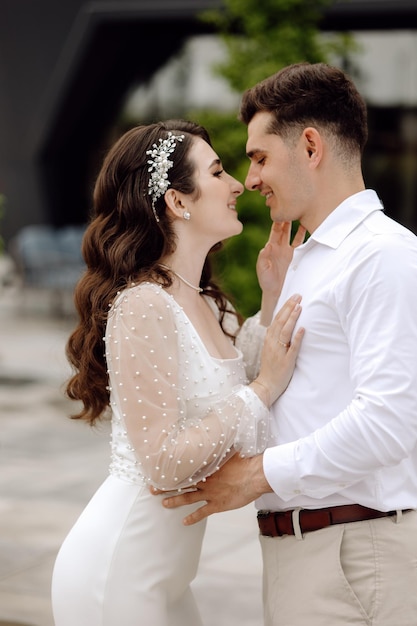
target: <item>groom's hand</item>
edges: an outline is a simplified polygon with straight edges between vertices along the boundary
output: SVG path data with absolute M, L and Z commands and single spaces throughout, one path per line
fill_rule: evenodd
M 212 514 L 243 507 L 271 489 L 264 476 L 262 461 L 262 455 L 249 458 L 241 458 L 237 453 L 217 471 L 205 480 L 197 484 L 193 490 L 164 498 L 163 505 L 167 508 L 176 508 L 181 506 L 204 501 L 205 504 L 183 520 L 184 525 L 191 525 L 198 522 Z M 162 492 L 153 489 L 153 494 Z

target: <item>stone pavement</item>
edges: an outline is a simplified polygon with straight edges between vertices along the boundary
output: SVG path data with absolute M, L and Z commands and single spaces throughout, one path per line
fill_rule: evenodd
M 0 626 L 53 626 L 49 595 L 52 568 L 60 543 L 90 497 L 106 475 L 109 451 L 107 425 L 93 430 L 89 426 L 67 418 L 73 406 L 62 394 L 62 385 L 69 372 L 64 353 L 65 342 L 74 324 L 73 316 L 58 318 L 51 314 L 49 294 L 22 294 L 18 287 L 0 288 Z M 199 573 L 193 585 L 202 613 L 205 626 L 261 626 L 261 561 L 253 504 L 243 509 L 213 516 L 209 521 Z

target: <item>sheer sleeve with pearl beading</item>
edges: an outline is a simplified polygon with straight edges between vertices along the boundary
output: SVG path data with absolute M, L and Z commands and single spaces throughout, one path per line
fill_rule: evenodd
M 113 438 L 126 439 L 124 450 L 135 458 L 136 471 L 150 484 L 165 490 L 185 488 L 203 479 L 212 473 L 236 451 L 248 456 L 262 452 L 266 447 L 268 436 L 269 410 L 246 384 L 247 380 L 241 353 L 237 353 L 236 359 L 221 360 L 211 357 L 182 309 L 171 296 L 158 285 L 144 283 L 125 290 L 117 298 L 109 313 L 105 338 L 113 425 Z M 117 442 L 113 441 L 114 454 L 118 455 Z

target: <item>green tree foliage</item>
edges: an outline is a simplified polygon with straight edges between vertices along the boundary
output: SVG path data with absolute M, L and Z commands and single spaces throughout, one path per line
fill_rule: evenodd
M 344 56 L 352 42 L 346 35 L 340 34 L 324 38 L 319 29 L 324 10 L 334 3 L 334 0 L 260 0 L 225 0 L 224 9 L 208 11 L 202 14 L 202 19 L 214 26 L 225 42 L 228 50 L 228 59 L 217 67 L 218 72 L 226 78 L 232 88 L 240 92 L 285 66 L 299 61 L 326 62 L 332 56 Z
M 320 22 L 325 8 L 332 4 L 331 0 L 237 0 L 224 0 L 224 8 L 203 13 L 202 19 L 212 24 L 226 46 L 227 53 L 225 62 L 213 68 L 239 93 L 288 64 L 302 61 L 315 62 L 326 62 L 335 57 L 345 57 L 353 47 L 353 40 L 346 34 L 323 35 L 320 31 Z M 256 276 L 255 264 L 258 253 L 268 239 L 271 223 L 269 212 L 264 199 L 259 194 L 246 191 L 238 200 L 238 211 L 245 228 L 242 234 L 225 242 L 221 251 L 214 256 L 213 263 L 220 282 L 224 288 L 236 301 L 243 315 L 251 315 L 259 308 L 260 292 Z M 249 163 L 245 155 L 246 127 L 237 120 L 237 111 L 229 114 L 199 111 L 188 115 L 209 129 L 215 149 L 222 158 L 225 169 L 244 183 Z

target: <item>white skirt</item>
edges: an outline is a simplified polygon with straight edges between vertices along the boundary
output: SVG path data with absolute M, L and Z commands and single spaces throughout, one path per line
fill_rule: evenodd
M 55 626 L 203 626 L 189 585 L 196 575 L 205 528 L 205 521 L 186 528 L 181 521 L 198 504 L 169 511 L 162 506 L 161 496 L 152 496 L 147 487 L 127 483 L 110 475 L 93 497 L 66 538 L 57 557 L 52 578 L 52 601 Z

